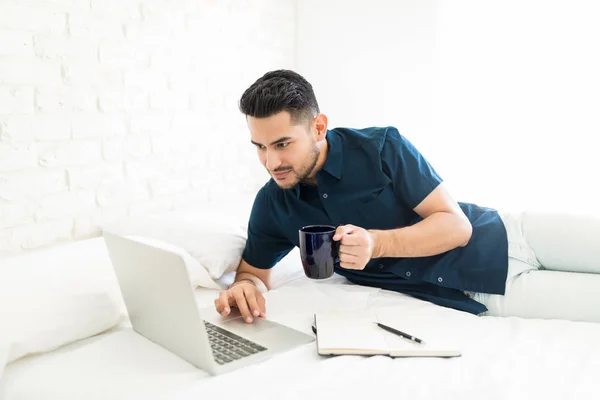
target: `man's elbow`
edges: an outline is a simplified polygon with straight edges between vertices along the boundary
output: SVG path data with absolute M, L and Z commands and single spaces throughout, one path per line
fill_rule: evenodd
M 459 247 L 465 247 L 469 242 L 472 236 L 473 229 L 471 223 L 467 217 L 463 213 L 463 215 L 459 217 L 459 227 L 458 232 L 460 232 L 459 237 Z

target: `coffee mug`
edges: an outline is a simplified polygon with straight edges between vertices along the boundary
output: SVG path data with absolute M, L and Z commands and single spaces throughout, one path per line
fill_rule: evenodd
M 326 225 L 312 225 L 303 227 L 299 231 L 299 246 L 301 255 L 301 259 L 305 274 L 308 278 L 315 279 L 325 279 L 333 276 L 335 266 L 339 264 L 339 241 L 334 241 L 333 238 L 337 227 Z

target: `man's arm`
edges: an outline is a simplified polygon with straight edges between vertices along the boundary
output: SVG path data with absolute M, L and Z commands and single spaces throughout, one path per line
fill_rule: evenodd
M 465 246 L 470 240 L 472 232 L 471 223 L 445 187 L 441 183 L 420 203 L 413 210 L 424 219 L 414 225 L 390 230 L 369 230 L 373 238 L 372 258 L 387 257 L 420 257 L 436 255 L 456 248 Z
M 382 170 L 392 182 L 394 193 L 399 202 L 412 208 L 423 220 L 411 226 L 388 230 L 369 230 L 351 225 L 339 226 L 333 240 L 340 240 L 340 266 L 349 269 L 363 270 L 371 258 L 387 257 L 392 258 L 424 257 L 440 254 L 465 245 L 469 242 L 472 234 L 472 225 L 457 203 L 445 188 L 441 178 L 430 164 L 408 139 L 399 134 L 396 128 L 391 127 L 386 130 L 381 152 Z
M 226 316 L 230 313 L 232 307 L 237 307 L 240 311 L 246 322 L 253 322 L 253 317 L 264 317 L 266 312 L 264 294 L 270 287 L 270 269 L 294 247 L 272 219 L 272 207 L 267 185 L 265 185 L 257 194 L 252 207 L 248 224 L 248 234 L 241 260 L 238 266 L 234 283 L 226 290 L 221 291 L 215 302 L 216 309 L 221 315 Z M 250 263 L 261 266 L 261 268 L 254 267 Z
M 238 267 L 236 274 L 235 282 L 226 290 L 221 291 L 218 298 L 214 301 L 217 312 L 226 317 L 231 311 L 231 307 L 237 307 L 246 322 L 251 323 L 254 317 L 260 317 L 264 318 L 266 314 L 265 300 L 262 294 L 269 290 L 269 283 L 270 269 L 260 269 L 252 266 L 242 259 Z
M 270 284 L 269 280 L 271 271 L 271 269 L 262 269 L 254 267 L 249 264 L 242 258 L 237 270 L 234 285 L 238 282 L 245 280 L 249 280 L 263 293 L 267 292 L 270 288 Z

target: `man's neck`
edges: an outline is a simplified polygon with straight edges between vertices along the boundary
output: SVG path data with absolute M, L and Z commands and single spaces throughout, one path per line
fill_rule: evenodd
M 316 173 L 321 170 L 325 163 L 327 158 L 328 150 L 328 143 L 326 139 L 325 139 L 320 143 L 318 145 L 320 149 L 320 153 L 316 164 L 312 174 L 308 177 L 303 180 L 302 183 L 310 184 L 313 185 L 317 185 Z

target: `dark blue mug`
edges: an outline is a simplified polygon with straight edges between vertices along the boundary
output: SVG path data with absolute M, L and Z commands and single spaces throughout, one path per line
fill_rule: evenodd
M 301 255 L 301 259 L 305 274 L 308 278 L 315 279 L 325 279 L 333 276 L 335 266 L 339 264 L 339 241 L 332 240 L 336 230 L 335 226 L 323 225 L 312 225 L 303 227 L 299 231 L 299 246 Z

